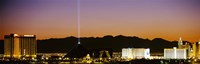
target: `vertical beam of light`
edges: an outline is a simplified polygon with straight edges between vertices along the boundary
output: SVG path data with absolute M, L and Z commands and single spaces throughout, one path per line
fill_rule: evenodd
M 77 0 L 77 18 L 78 28 L 77 26 L 78 30 L 78 44 L 80 44 L 80 36 L 81 38 L 80 33 L 80 0 Z

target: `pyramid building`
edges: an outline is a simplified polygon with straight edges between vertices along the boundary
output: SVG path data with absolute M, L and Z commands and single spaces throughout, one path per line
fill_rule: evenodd
M 64 57 L 65 58 L 81 58 L 85 57 L 88 53 L 88 49 L 87 49 L 84 47 L 79 43 L 73 47 Z

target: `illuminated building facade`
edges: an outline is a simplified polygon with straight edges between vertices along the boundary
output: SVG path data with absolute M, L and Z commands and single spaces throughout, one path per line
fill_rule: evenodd
M 200 50 L 199 52 L 200 48 L 200 41 L 198 42 L 193 43 L 193 47 L 192 45 L 193 49 L 193 57 L 198 58 L 200 58 Z
M 18 34 L 13 34 L 9 35 L 5 35 L 4 40 L 4 56 L 7 57 L 20 57 L 21 56 L 20 47 L 19 48 L 20 44 L 19 42 L 20 36 L 19 38 Z
M 183 48 L 183 42 L 180 36 L 178 43 L 178 48 Z
M 183 48 L 179 48 L 173 47 L 175 48 L 170 48 L 164 49 L 164 58 L 167 59 L 187 59 L 187 50 Z
M 192 44 L 187 42 L 186 41 L 184 45 L 183 42 L 181 38 L 181 36 L 178 42 L 178 48 L 181 49 L 186 49 L 187 51 L 187 57 L 191 57 L 195 54 L 193 54 Z
M 143 58 L 150 58 L 150 49 L 148 47 L 147 49 L 143 48 L 138 48 L 134 49 L 134 58 L 140 59 Z
M 122 58 L 125 59 L 133 59 L 133 48 L 122 48 Z
M 6 57 L 19 58 L 23 56 L 24 57 L 36 57 L 36 50 L 37 52 L 36 48 L 37 50 L 36 36 L 34 35 L 21 35 L 15 34 L 11 34 L 9 35 L 5 35 L 4 40 L 4 57 Z
M 125 59 L 137 59 L 146 58 L 150 58 L 150 49 L 149 48 L 145 49 L 147 48 L 123 48 L 122 51 L 122 58 Z
M 122 55 L 122 53 L 120 52 L 113 52 L 112 57 L 115 59 L 121 59 Z

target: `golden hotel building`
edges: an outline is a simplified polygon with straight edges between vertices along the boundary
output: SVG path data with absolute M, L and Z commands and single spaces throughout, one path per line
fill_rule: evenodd
M 11 34 L 9 35 L 5 35 L 4 38 L 4 57 L 17 58 L 19 58 L 23 56 L 24 57 L 36 57 L 37 45 L 36 36 L 34 35 L 21 35 L 15 34 Z

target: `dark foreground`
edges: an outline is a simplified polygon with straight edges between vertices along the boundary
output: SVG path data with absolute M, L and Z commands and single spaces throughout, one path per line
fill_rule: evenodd
M 173 59 L 165 60 L 156 59 L 152 60 L 140 59 L 136 60 L 128 61 L 117 61 L 103 62 L 92 62 L 92 64 L 198 64 L 198 63 L 191 60 L 171 60 Z M 80 62 L 76 62 L 72 61 L 74 62 L 59 61 L 26 61 L 22 60 L 24 61 L 20 60 L 16 60 L 18 61 L 0 61 L 0 64 L 86 64 L 88 63 Z
M 124 64 L 193 64 L 195 63 L 190 60 L 173 60 L 171 59 L 167 60 L 163 60 L 157 59 L 151 60 L 139 59 L 139 60 L 125 61 L 120 61 L 122 62 L 118 61 L 116 62 L 112 62 L 110 63 Z

